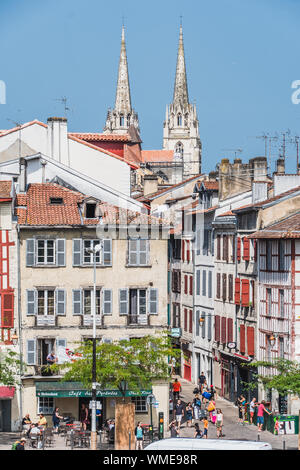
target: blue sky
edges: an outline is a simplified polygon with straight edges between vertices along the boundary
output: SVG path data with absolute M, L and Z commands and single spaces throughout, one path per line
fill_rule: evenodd
M 63 106 L 57 99 L 67 95 L 69 104 L 68 129 L 75 132 L 102 131 L 108 108 L 114 105 L 120 47 L 122 16 L 125 16 L 126 40 L 133 108 L 138 112 L 144 149 L 158 149 L 162 147 L 162 128 L 166 105 L 172 101 L 180 18 L 182 14 L 190 102 L 196 102 L 203 148 L 203 171 L 211 171 L 222 157 L 235 158 L 232 149 L 242 148 L 242 161 L 264 154 L 264 141 L 255 138 L 263 133 L 278 134 L 290 129 L 292 135 L 300 135 L 300 105 L 294 105 L 291 100 L 293 80 L 300 80 L 299 57 L 300 1 L 296 0 L 170 0 L 148 2 L 135 0 L 109 2 L 100 0 L 0 0 L 0 28 L 1 56 L 0 79 L 6 83 L 6 104 L 0 104 L 0 128 L 5 129 L 14 126 L 8 119 L 25 123 L 36 118 L 45 122 L 49 116 L 63 115 Z M 287 150 L 287 171 L 294 171 L 296 166 L 296 147 L 289 143 Z M 272 143 L 272 163 L 277 159 L 280 144 Z

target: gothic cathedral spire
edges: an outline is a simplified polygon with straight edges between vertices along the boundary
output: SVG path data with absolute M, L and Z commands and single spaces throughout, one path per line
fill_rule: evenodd
M 123 24 L 122 28 L 121 45 L 117 86 L 115 102 L 115 106 L 113 110 L 108 109 L 106 124 L 104 129 L 104 133 L 121 134 L 126 134 L 130 126 L 134 126 L 139 134 L 139 127 L 138 116 L 132 108 L 131 99 L 129 80 L 127 57 L 125 39 L 125 30 Z
M 166 113 L 166 119 L 164 123 L 163 142 L 163 150 L 174 150 L 174 167 L 172 180 L 173 184 L 201 173 L 201 159 L 202 147 L 199 132 L 199 124 L 195 105 L 189 102 L 186 69 L 183 39 L 182 25 L 180 25 L 179 40 L 175 80 L 174 88 L 173 101 L 167 108 Z

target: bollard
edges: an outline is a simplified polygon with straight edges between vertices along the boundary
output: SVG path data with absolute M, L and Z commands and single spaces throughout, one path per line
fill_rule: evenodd
M 287 441 L 283 440 L 283 450 L 286 450 L 286 442 Z
M 259 443 L 260 439 L 260 434 L 258 434 L 257 436 L 257 440 Z
M 131 433 L 129 430 L 129 450 L 131 450 Z

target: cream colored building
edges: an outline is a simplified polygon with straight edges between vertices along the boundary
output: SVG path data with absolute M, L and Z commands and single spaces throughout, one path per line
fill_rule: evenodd
M 59 406 L 60 412 L 78 419 L 80 404 L 89 402 L 90 392 L 75 385 L 73 389 L 61 384 L 59 376 L 44 376 L 47 355 L 53 350 L 56 355 L 60 348 L 74 350 L 81 341 L 92 338 L 93 290 L 93 255 L 85 251 L 99 243 L 101 228 L 106 227 L 106 223 L 111 224 L 110 238 L 103 240 L 100 253 L 96 257 L 96 308 L 97 338 L 105 342 L 161 334 L 167 327 L 167 239 L 158 233 L 159 225 L 154 226 L 151 236 L 145 235 L 153 219 L 148 216 L 119 210 L 113 214 L 114 207 L 102 203 L 92 198 L 85 198 L 79 193 L 54 184 L 32 184 L 25 195 L 18 195 L 17 210 L 20 233 L 21 306 L 23 355 L 28 368 L 23 378 L 23 410 L 33 418 L 43 411 L 51 422 L 52 408 Z M 166 423 L 169 417 L 169 383 L 153 385 L 152 390 L 159 404 L 153 413 L 155 423 L 158 411 L 164 411 Z M 99 391 L 99 399 L 102 403 L 102 420 L 114 417 L 114 409 L 117 391 Z M 145 400 L 150 389 L 133 398 L 136 404 L 136 419 L 147 421 L 149 410 Z M 131 217 L 130 231 L 123 222 L 125 214 Z M 104 224 L 96 230 L 100 218 Z M 111 226 L 115 215 L 116 226 Z M 137 232 L 137 225 L 141 231 Z

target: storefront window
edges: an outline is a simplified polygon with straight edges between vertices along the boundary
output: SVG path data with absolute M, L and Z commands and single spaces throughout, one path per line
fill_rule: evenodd
M 54 398 L 52 397 L 39 397 L 38 402 L 38 414 L 42 413 L 46 415 L 50 415 L 53 413 L 54 409 Z
M 132 397 L 132 401 L 135 405 L 135 412 L 138 413 L 147 413 L 148 409 L 147 408 L 147 401 L 146 397 Z

